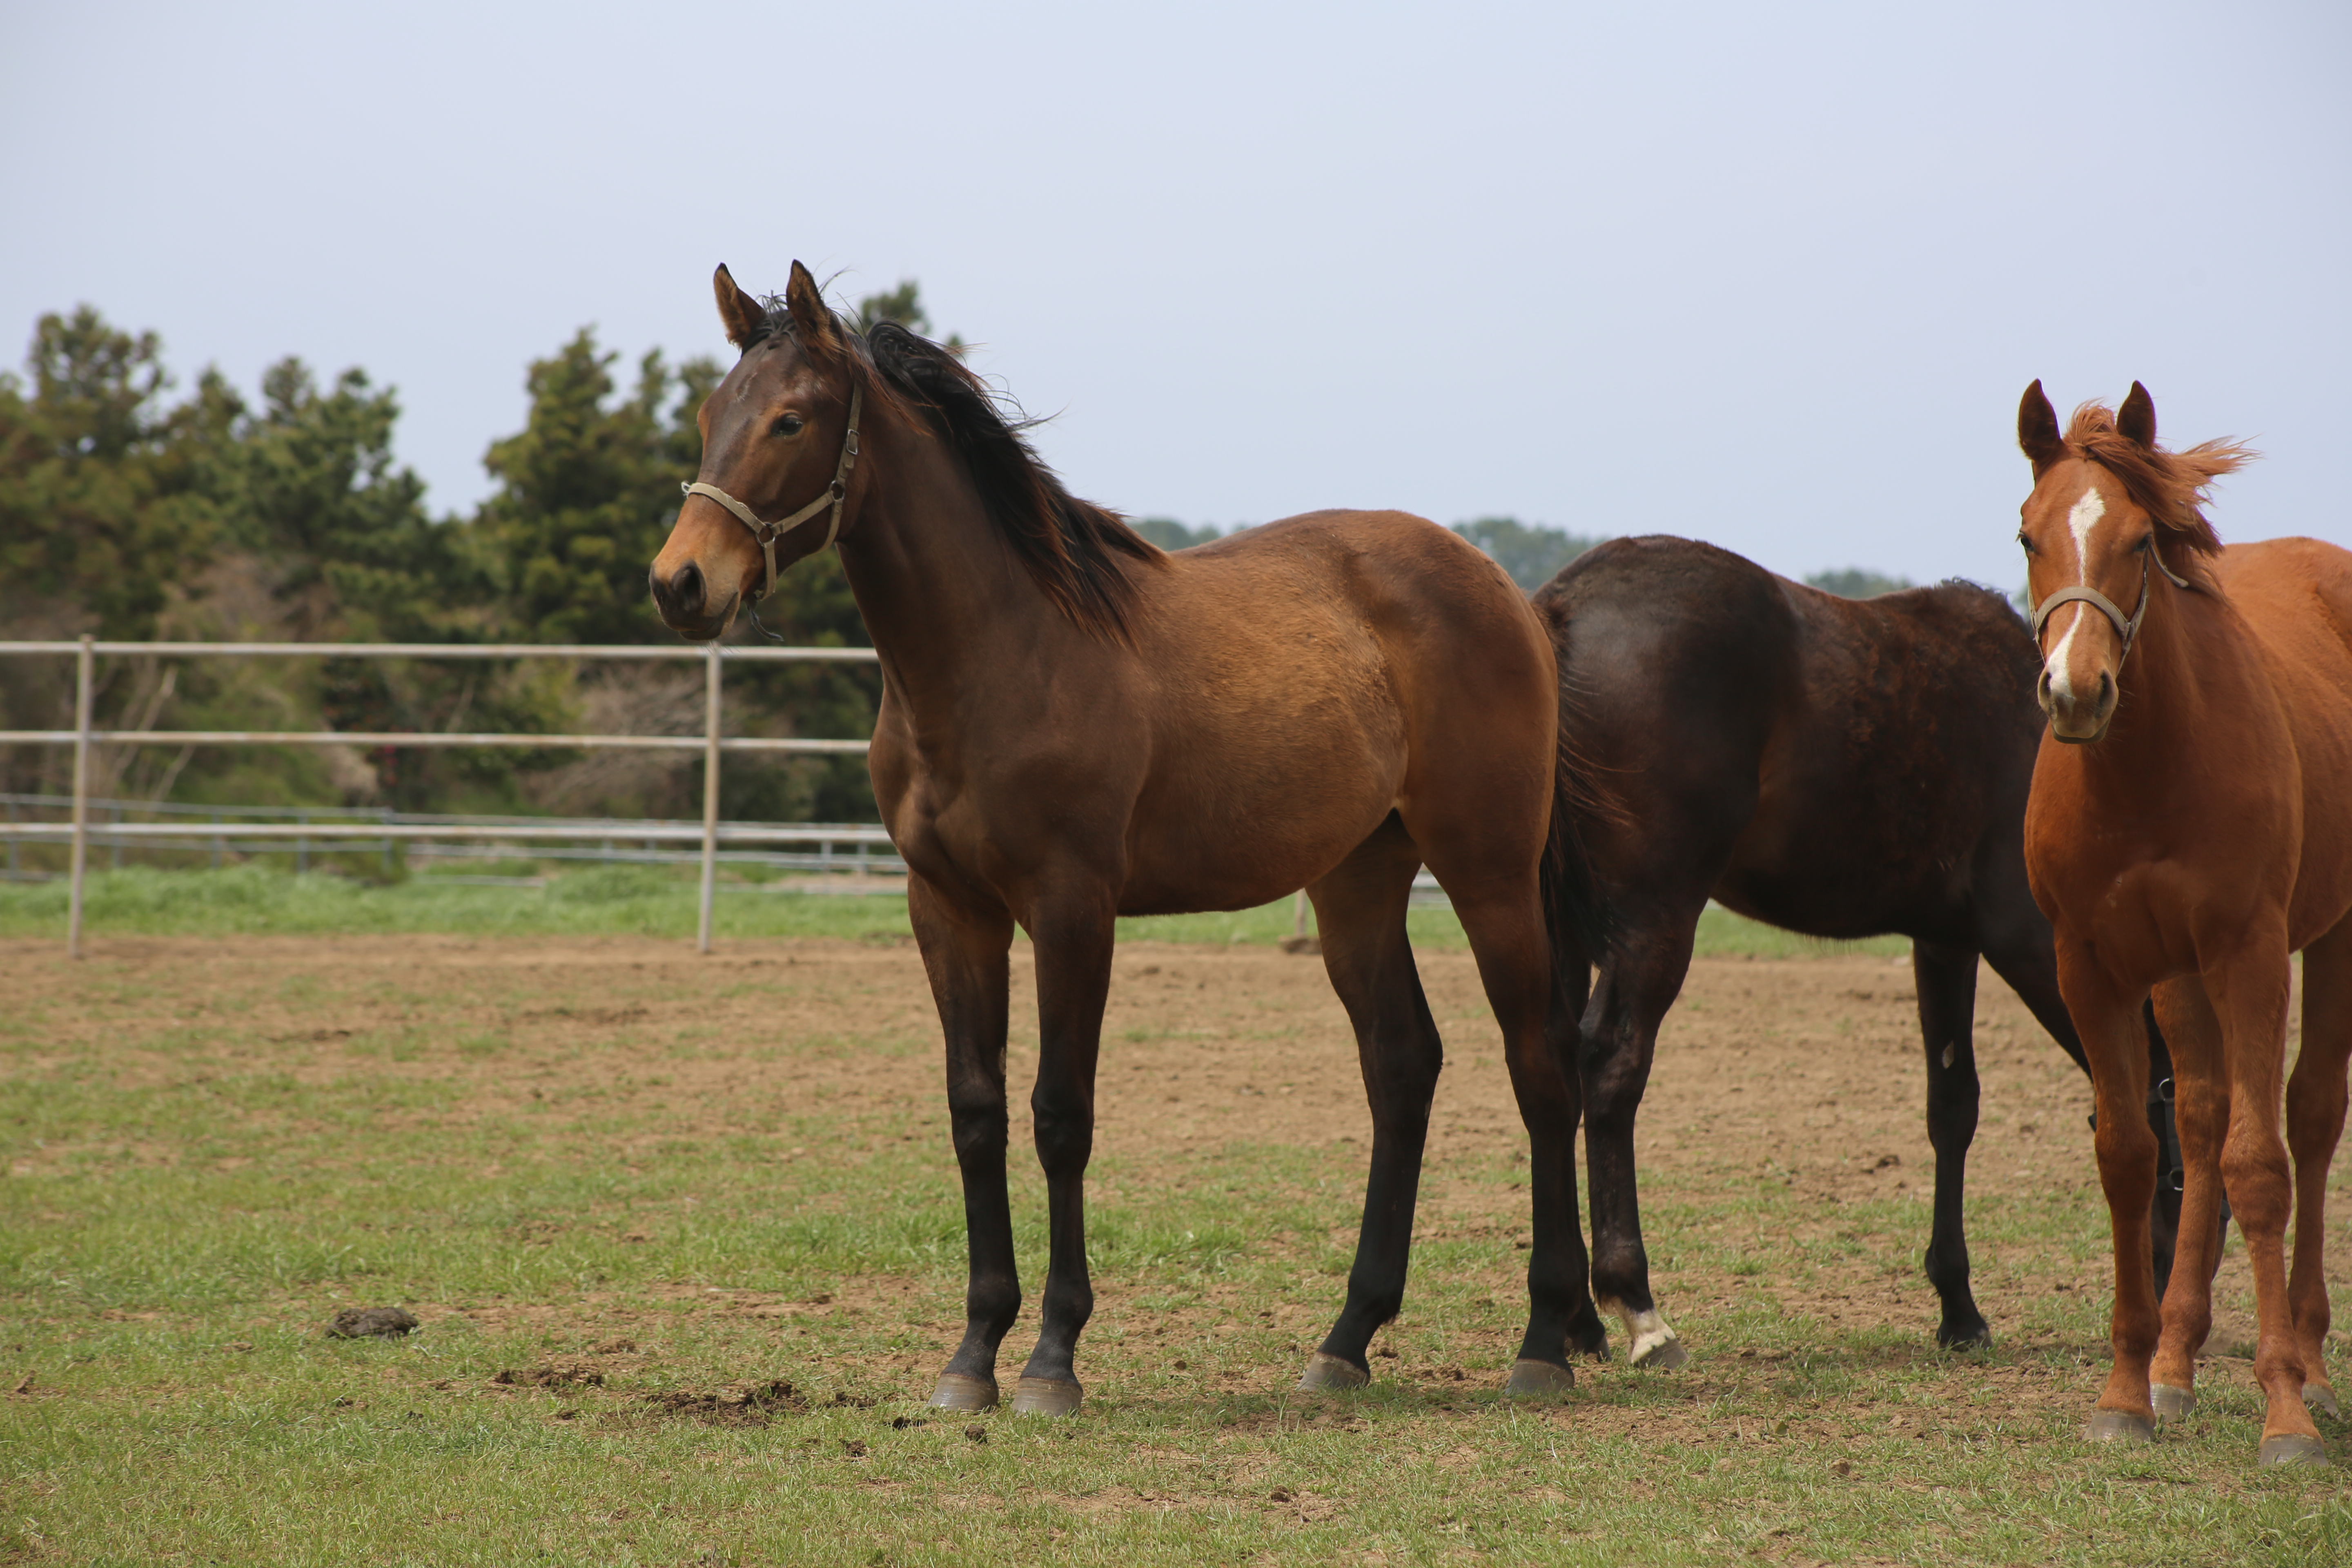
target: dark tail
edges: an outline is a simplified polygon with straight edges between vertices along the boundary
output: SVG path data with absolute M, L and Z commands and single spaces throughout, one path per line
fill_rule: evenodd
M 1553 606 L 1538 599 L 1535 607 L 1544 620 L 1553 646 L 1559 679 L 1559 721 L 1552 813 L 1539 884 L 1556 968 L 1596 963 L 1608 949 L 1613 924 L 1611 910 L 1593 875 L 1586 844 L 1589 834 L 1622 815 L 1601 784 L 1600 774 L 1578 744 L 1582 725 L 1571 664 L 1570 634 Z

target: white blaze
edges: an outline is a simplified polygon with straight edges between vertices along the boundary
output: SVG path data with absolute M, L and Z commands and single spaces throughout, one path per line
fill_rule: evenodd
M 2095 485 L 2087 489 L 2070 510 L 2067 521 L 2075 551 L 2074 567 L 2076 585 L 2087 584 L 2088 547 L 2093 530 L 2105 514 L 2105 501 Z M 2053 695 L 2060 701 L 2073 700 L 2070 673 L 2072 642 L 2092 607 L 2079 602 L 2070 607 L 2075 611 L 2066 631 L 2047 662 Z
M 2087 489 L 2069 510 L 2068 524 L 2075 547 L 2076 581 L 2078 585 L 2087 583 L 2087 556 L 2091 531 L 2105 514 L 2105 500 L 2095 485 Z

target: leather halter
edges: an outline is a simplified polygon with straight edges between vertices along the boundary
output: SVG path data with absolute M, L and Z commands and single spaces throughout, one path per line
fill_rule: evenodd
M 2142 582 L 2137 607 L 2128 618 L 2110 598 L 2086 585 L 2069 586 L 2055 591 L 2032 610 L 2031 628 L 2039 647 L 2044 626 L 2051 616 L 2066 603 L 2079 602 L 2090 605 L 2106 616 L 2118 633 L 2122 647 L 2117 658 L 2118 667 L 2126 657 L 2149 605 L 2149 563 L 2179 589 L 2192 590 L 2194 584 L 2172 573 L 2161 561 L 2152 538 L 2143 554 Z
M 688 496 L 702 495 L 722 506 L 749 530 L 762 549 L 766 574 L 761 593 L 752 596 L 753 602 L 773 592 L 779 577 L 774 547 L 779 537 L 831 507 L 831 517 L 824 540 L 815 549 L 821 551 L 835 544 L 840 530 L 848 479 L 860 451 L 859 425 L 862 409 L 862 385 L 855 385 L 850 402 L 848 424 L 835 476 L 826 490 L 791 515 L 774 522 L 763 521 L 746 505 L 715 485 L 701 481 L 681 482 L 681 492 Z

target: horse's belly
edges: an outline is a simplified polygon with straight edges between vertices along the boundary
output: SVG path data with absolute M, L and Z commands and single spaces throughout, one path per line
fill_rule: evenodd
M 1348 726 L 1307 726 L 1289 731 L 1282 743 L 1185 750 L 1154 773 L 1130 820 L 1121 909 L 1131 913 L 1255 907 L 1293 891 L 1329 871 L 1375 830 L 1393 809 L 1406 768 L 1402 727 L 1369 721 Z

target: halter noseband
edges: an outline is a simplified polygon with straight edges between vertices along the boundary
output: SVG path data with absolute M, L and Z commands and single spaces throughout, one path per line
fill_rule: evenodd
M 2031 629 L 2039 647 L 2043 628 L 2051 616 L 2066 603 L 2079 602 L 2090 605 L 2105 615 L 2116 628 L 2122 646 L 2117 666 L 2126 657 L 2149 605 L 2149 563 L 2178 588 L 2190 591 L 2194 584 L 2172 573 L 2162 562 L 2151 539 L 2143 556 L 2142 582 L 2137 609 L 2127 617 L 2109 597 L 2085 585 L 2068 586 L 2055 591 L 2032 610 Z
M 761 594 L 752 596 L 754 601 L 774 591 L 778 579 L 774 543 L 780 537 L 830 507 L 832 516 L 824 540 L 815 549 L 821 551 L 835 544 L 839 533 L 847 483 L 860 449 L 858 427 L 862 410 L 862 385 L 853 386 L 847 427 L 835 477 L 826 490 L 790 516 L 774 522 L 763 522 L 749 507 L 715 485 L 701 481 L 681 483 L 681 492 L 687 496 L 702 495 L 722 506 L 750 531 L 762 550 L 766 573 Z

